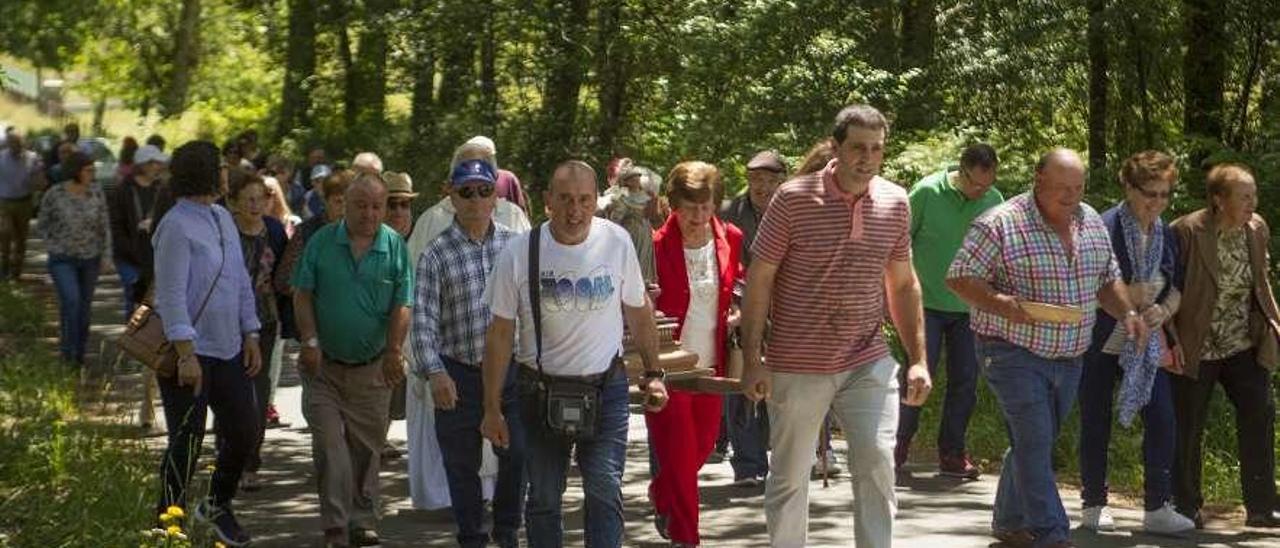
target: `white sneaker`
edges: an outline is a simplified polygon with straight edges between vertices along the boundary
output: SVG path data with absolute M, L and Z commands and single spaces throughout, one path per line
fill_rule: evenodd
M 1083 511 L 1083 516 L 1082 527 L 1096 531 L 1115 531 L 1114 519 L 1107 506 L 1086 507 Z
M 1145 532 L 1159 535 L 1182 536 L 1195 529 L 1195 522 L 1174 510 L 1172 506 L 1167 503 L 1157 511 L 1148 511 L 1144 513 L 1143 524 Z

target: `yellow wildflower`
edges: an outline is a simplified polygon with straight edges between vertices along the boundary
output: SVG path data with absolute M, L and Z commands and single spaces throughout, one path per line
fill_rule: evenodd
M 177 525 L 170 525 L 166 530 L 167 535 L 175 536 L 181 533 L 182 531 L 181 527 Z
M 166 513 L 176 518 L 184 518 L 185 514 L 182 508 L 173 504 L 166 509 Z
M 159 515 L 159 520 L 163 523 L 167 523 L 175 518 L 174 516 L 166 512 Z
M 225 544 L 219 541 L 220 542 L 215 542 L 215 548 L 227 548 Z

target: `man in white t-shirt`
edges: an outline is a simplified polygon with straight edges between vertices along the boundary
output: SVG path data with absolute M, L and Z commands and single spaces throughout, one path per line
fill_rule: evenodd
M 564 541 L 561 505 L 571 450 L 577 456 L 585 498 L 585 545 L 596 547 L 622 546 L 623 519 L 621 488 L 628 429 L 628 387 L 625 371 L 617 358 L 621 354 L 624 318 L 636 342 L 646 371 L 641 386 L 647 394 L 647 408 L 656 412 L 666 404 L 667 395 L 657 357 L 657 334 L 651 304 L 647 299 L 638 261 L 626 230 L 595 216 L 597 181 L 593 168 L 573 159 L 558 166 L 543 197 L 551 220 L 535 229 L 538 234 L 538 279 L 541 344 L 522 344 L 516 362 L 540 365 L 551 382 L 569 381 L 599 385 L 598 428 L 588 441 L 573 441 L 549 430 L 545 420 L 546 408 L 534 403 L 525 406 L 521 416 L 526 432 L 526 475 L 529 479 L 526 521 L 528 544 L 533 547 L 560 547 Z M 502 412 L 501 387 L 509 366 L 518 317 L 522 340 L 536 341 L 529 290 L 529 239 L 533 233 L 513 236 L 495 264 L 485 296 L 493 317 L 487 335 L 483 368 L 485 409 L 481 430 L 497 447 L 506 447 L 510 441 L 507 422 Z M 539 371 L 522 366 L 519 371 L 522 400 L 536 403 Z

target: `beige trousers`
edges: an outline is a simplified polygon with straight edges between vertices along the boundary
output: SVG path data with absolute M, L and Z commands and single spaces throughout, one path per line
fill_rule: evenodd
M 836 375 L 773 373 L 772 394 L 768 402 L 771 448 L 770 472 L 766 481 L 765 508 L 771 546 L 778 548 L 802 548 L 807 542 L 810 472 L 819 431 L 827 411 L 831 410 L 841 425 L 848 444 L 848 458 L 853 494 L 856 546 L 860 548 L 887 548 L 891 546 L 896 505 L 893 453 L 898 419 L 898 365 L 891 356 Z
M 386 438 L 388 415 L 387 411 L 391 394 L 382 372 L 381 359 L 356 367 L 335 364 L 326 360 L 307 384 L 308 397 L 305 405 L 312 438 L 312 447 L 318 480 L 322 525 L 324 529 L 356 527 L 374 529 L 378 518 L 380 454 Z

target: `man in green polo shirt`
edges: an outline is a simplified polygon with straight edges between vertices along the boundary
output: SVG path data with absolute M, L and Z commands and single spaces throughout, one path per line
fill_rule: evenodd
M 977 365 L 973 335 L 969 325 L 969 308 L 945 285 L 945 275 L 973 220 L 1004 200 L 994 185 L 998 163 L 996 151 L 989 144 L 979 143 L 964 148 L 958 167 L 952 166 L 930 175 L 916 183 L 910 191 L 912 257 L 914 266 L 921 284 L 926 325 L 926 350 L 928 367 L 932 376 L 936 371 L 944 339 L 947 359 L 946 392 L 937 442 L 940 475 L 976 480 L 981 472 L 971 461 L 966 451 L 965 439 L 968 423 L 976 403 Z M 900 472 L 907 459 L 910 443 L 919 426 L 920 408 L 901 405 L 894 462 Z
M 393 387 L 404 379 L 404 359 L 401 352 L 408 329 L 414 284 L 406 243 L 394 230 L 382 223 L 386 212 L 387 189 L 377 175 L 361 175 L 347 188 L 344 220 L 324 226 L 311 237 L 293 275 L 295 318 L 303 347 L 298 361 L 309 393 L 304 405 L 312 433 L 313 456 L 317 467 L 322 522 L 326 546 L 373 546 L 379 543 L 376 527 L 379 486 L 379 453 L 386 440 L 389 403 Z

